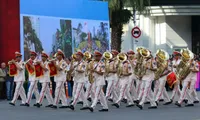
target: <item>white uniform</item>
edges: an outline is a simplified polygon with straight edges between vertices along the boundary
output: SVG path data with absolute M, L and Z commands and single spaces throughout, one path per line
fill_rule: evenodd
M 113 99 L 115 99 L 116 101 L 117 97 L 117 93 L 112 91 L 116 89 L 116 85 L 118 78 L 117 74 L 115 73 L 110 73 L 104 78 L 106 79 L 108 83 L 106 91 L 106 98 L 109 98 L 112 93 Z M 117 64 L 118 64 L 116 60 L 114 60 L 108 63 L 109 65 L 109 70 L 113 71 L 117 70 Z
M 52 95 L 51 95 L 49 86 L 50 80 L 50 74 L 49 70 L 48 63 L 46 60 L 43 64 L 43 62 L 41 63 L 44 67 L 48 69 L 48 71 L 45 71 L 43 70 L 44 75 L 39 78 L 39 82 L 42 84 L 42 88 L 40 93 L 40 97 L 38 101 L 36 102 L 40 104 L 41 104 L 44 98 L 45 95 L 47 99 L 49 105 L 52 105 L 53 104 L 53 100 Z
M 132 75 L 130 77 L 128 85 L 128 92 L 129 90 L 134 101 L 137 99 L 137 95 L 136 88 L 134 82 L 134 81 L 138 81 L 135 79 L 137 79 L 135 74 L 134 73 L 134 68 L 136 64 L 136 60 L 130 60 L 130 62 L 132 69 Z
M 89 76 L 86 76 L 87 78 L 86 77 L 87 81 L 87 85 L 85 95 L 86 98 L 89 98 L 90 94 L 91 96 L 92 101 L 94 101 L 95 95 L 95 84 L 93 83 L 89 83 L 92 81 L 89 81 Z M 94 61 L 90 61 L 87 65 L 88 65 L 88 70 L 89 68 L 88 75 L 90 74 L 90 70 L 93 69 L 95 69 L 97 66 L 98 62 Z
M 25 79 L 25 69 L 24 64 L 21 60 L 20 62 L 16 62 L 17 65 L 22 69 L 21 71 L 17 69 L 17 73 L 14 77 L 14 82 L 16 83 L 15 92 L 13 97 L 13 101 L 12 99 L 11 103 L 15 103 L 19 96 L 20 96 L 22 100 L 22 104 L 25 104 L 26 100 L 26 98 L 25 91 L 23 86 Z
M 92 103 L 91 107 L 94 109 L 99 99 L 100 99 L 100 102 L 103 107 L 103 109 L 108 109 L 108 107 L 106 99 L 104 94 L 103 89 L 102 89 L 105 84 L 105 82 L 104 75 L 100 75 L 94 72 L 94 78 L 95 80 L 93 84 L 94 84 L 95 90 L 95 97 L 93 102 Z M 103 72 L 104 74 L 105 70 L 105 64 L 101 61 L 100 61 L 96 64 L 98 65 L 94 68 L 96 68 L 95 70 L 99 72 Z
M 172 96 L 171 96 L 171 100 L 174 100 L 176 96 L 179 98 L 180 97 L 180 81 L 177 81 L 177 83 L 176 84 L 174 84 L 174 88 L 173 87 Z M 172 61 L 172 67 L 175 65 L 176 66 L 180 63 L 181 60 L 179 59 L 178 60 L 174 60 Z M 173 72 L 175 72 L 176 71 L 176 68 L 173 68 Z M 178 96 L 177 95 L 178 95 Z
M 57 65 L 63 70 L 58 71 L 58 73 L 54 78 L 55 83 L 56 81 L 56 88 L 55 93 L 54 106 L 55 104 L 56 106 L 61 98 L 62 104 L 62 106 L 66 106 L 68 105 L 66 96 L 65 92 L 65 88 L 64 84 L 66 80 L 65 68 L 67 67 L 67 63 L 62 59 L 63 60 L 59 61 L 57 59 L 56 64 Z
M 189 94 L 193 95 L 191 96 L 193 99 L 193 101 L 199 101 L 199 99 L 196 91 L 195 86 L 197 79 L 197 73 L 193 72 L 192 72 L 188 75 L 191 76 L 190 90 L 189 88 L 188 90 L 186 91 L 190 93 Z M 193 66 L 191 67 L 199 71 L 199 63 L 197 61 L 193 61 Z
M 170 99 L 167 93 L 165 86 L 167 78 L 167 75 L 160 77 L 159 80 L 156 81 L 156 86 L 154 86 L 158 89 L 155 91 L 155 101 L 159 102 L 160 98 L 161 100 L 162 95 L 163 95 L 165 103 L 166 102 L 170 102 Z M 170 63 L 168 63 L 168 68 L 167 66 L 166 70 L 162 73 L 165 74 L 170 71 L 171 71 Z
M 156 104 L 153 97 L 153 93 L 151 89 L 152 82 L 154 79 L 154 71 L 152 71 L 148 69 L 147 68 L 146 73 L 143 77 L 142 79 L 142 83 L 140 88 L 144 90 L 140 90 L 139 96 L 138 97 L 138 101 L 142 95 L 142 98 L 139 104 L 139 105 L 143 106 L 145 101 L 146 101 L 146 98 L 149 97 L 151 106 L 156 106 Z M 155 60 L 151 59 L 148 59 L 150 60 L 144 62 L 144 66 L 146 63 L 149 69 L 152 65 L 153 69 L 157 68 L 156 65 L 156 64 Z
M 73 78 L 75 82 L 76 80 L 77 86 L 75 90 L 76 91 L 75 94 L 74 99 L 72 103 L 73 106 L 75 106 L 77 102 L 79 97 L 81 97 L 81 98 L 83 101 L 83 107 L 89 106 L 88 105 L 87 99 L 83 92 L 83 88 L 86 81 L 85 75 L 86 65 L 87 65 L 86 62 L 82 61 L 80 61 L 80 63 L 78 65 L 74 70 L 74 76 Z M 83 71 L 82 73 L 76 71 L 76 70 Z
M 125 94 L 127 97 L 128 103 L 129 105 L 133 105 L 134 104 L 132 98 L 130 94 L 130 92 L 128 88 L 128 85 L 131 78 L 130 79 L 131 75 L 127 76 L 122 76 L 119 78 L 119 82 L 120 92 L 118 100 L 115 102 L 119 105 L 121 101 L 124 97 Z M 120 64 L 120 67 L 122 67 L 122 74 L 125 74 L 132 73 L 132 69 L 131 64 L 127 61 L 125 62 Z
M 190 72 L 190 73 L 183 81 L 183 87 L 181 93 L 180 99 L 179 99 L 178 103 L 181 104 L 183 100 L 187 97 L 188 101 L 188 104 L 193 104 L 193 100 L 192 93 L 194 89 L 196 81 L 196 73 Z M 199 70 L 199 66 L 197 62 L 193 61 L 192 65 L 190 69 L 192 69 Z M 189 93 L 188 91 L 187 93 L 188 87 L 192 87 L 189 89 Z
M 33 94 L 33 92 L 36 98 L 36 103 L 38 101 L 40 96 L 39 93 L 37 85 L 38 84 L 38 80 L 36 80 L 35 72 L 32 74 L 29 73 L 29 81 L 30 83 L 28 91 L 26 103 L 28 103 L 29 104 L 31 100 Z M 34 63 L 31 64 L 34 65 Z

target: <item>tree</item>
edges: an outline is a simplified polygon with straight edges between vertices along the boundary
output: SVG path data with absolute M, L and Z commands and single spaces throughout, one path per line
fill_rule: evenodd
M 110 27 L 112 28 L 111 37 L 111 48 L 120 51 L 121 49 L 122 37 L 121 39 L 123 32 L 123 25 L 128 23 L 133 16 L 133 15 L 130 10 L 129 10 L 124 7 L 131 7 L 133 9 L 133 13 L 134 12 L 138 11 L 140 14 L 143 13 L 148 13 L 148 8 L 146 7 L 150 5 L 150 0 L 101 0 L 104 1 L 108 1 L 109 3 L 110 21 Z

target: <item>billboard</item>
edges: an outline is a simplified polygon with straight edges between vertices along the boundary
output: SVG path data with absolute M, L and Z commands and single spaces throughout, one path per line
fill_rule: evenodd
M 29 51 L 31 50 L 36 51 L 39 55 L 43 50 L 51 56 L 54 55 L 58 48 L 64 51 L 66 57 L 70 57 L 72 53 L 79 49 L 85 52 L 86 50 L 91 51 L 98 50 L 102 52 L 110 49 L 110 34 L 109 27 L 108 10 L 108 6 L 107 2 L 98 2 L 84 1 L 78 0 L 79 2 L 71 0 L 66 1 L 60 0 L 52 0 L 47 2 L 47 0 L 42 1 L 36 0 L 31 0 L 27 2 L 26 0 L 20 0 L 20 41 L 21 51 L 24 56 L 25 60 L 29 58 Z M 97 8 L 99 10 L 93 10 Z M 100 12 L 97 15 L 96 12 Z

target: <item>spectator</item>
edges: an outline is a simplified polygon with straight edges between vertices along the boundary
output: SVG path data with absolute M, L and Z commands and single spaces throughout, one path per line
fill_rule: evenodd
M 6 93 L 7 99 L 8 101 L 12 100 L 14 85 L 14 77 L 9 76 L 8 69 L 9 68 L 5 68 L 3 69 L 6 73 Z
M 6 70 L 6 64 L 4 63 L 1 64 L 0 73 L 0 99 L 5 99 L 5 85 L 6 73 L 5 68 Z

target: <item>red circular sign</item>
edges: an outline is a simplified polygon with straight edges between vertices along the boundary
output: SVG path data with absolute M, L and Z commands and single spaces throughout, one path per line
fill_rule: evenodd
M 132 36 L 135 38 L 139 38 L 141 35 L 141 31 L 139 27 L 134 27 L 131 32 Z

